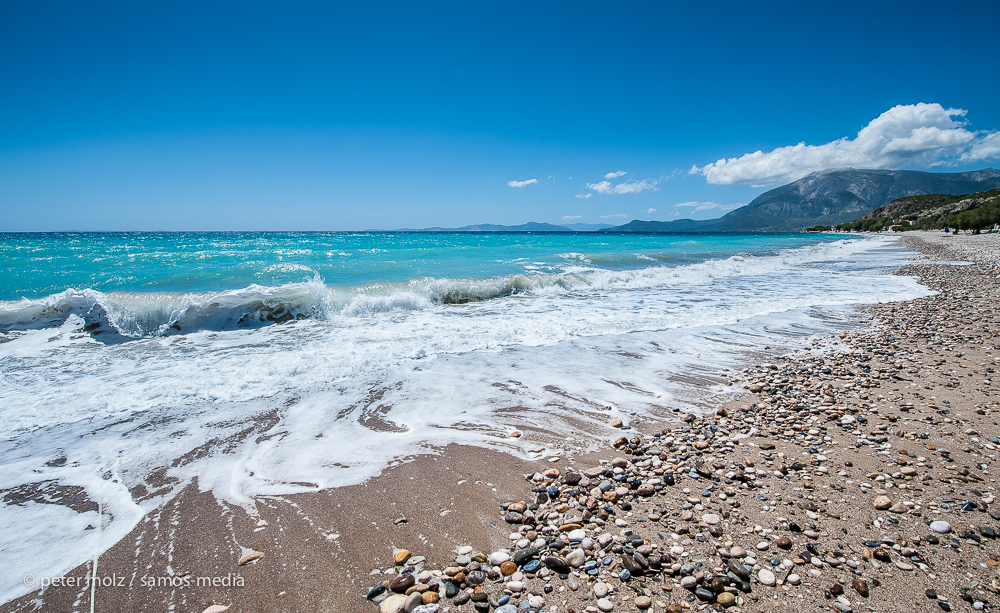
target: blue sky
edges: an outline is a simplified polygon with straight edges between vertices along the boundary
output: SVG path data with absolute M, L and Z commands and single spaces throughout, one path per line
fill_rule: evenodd
M 542 221 L 557 223 L 715 217 L 776 185 L 833 164 L 960 171 L 1000 164 L 1000 82 L 996 77 L 998 50 L 985 25 L 1000 21 L 1000 4 L 976 1 L 948 11 L 939 2 L 792 3 L 549 3 L 209 3 L 5 2 L 0 6 L 0 231 L 70 230 L 331 230 Z

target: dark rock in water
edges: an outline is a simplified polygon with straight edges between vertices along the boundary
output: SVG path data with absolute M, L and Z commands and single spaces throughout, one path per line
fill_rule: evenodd
M 852 586 L 857 593 L 861 596 L 867 598 L 869 595 L 869 587 L 866 581 L 860 578 L 856 578 L 852 580 Z
M 404 574 L 396 577 L 391 580 L 389 586 L 390 590 L 396 593 L 404 593 L 416 583 L 414 576 L 410 574 Z
M 528 547 L 515 552 L 512 557 L 512 561 L 519 566 L 524 564 L 528 560 L 535 557 L 539 554 L 539 549 L 535 547 Z
M 728 569 L 738 577 L 747 580 L 750 578 L 750 570 L 740 562 L 732 558 L 727 561 Z
M 541 566 L 541 562 L 537 560 L 530 560 L 525 563 L 522 569 L 525 573 L 533 573 L 538 571 Z
M 386 591 L 386 586 L 381 584 L 371 588 L 368 592 L 366 597 L 368 600 L 372 600 Z

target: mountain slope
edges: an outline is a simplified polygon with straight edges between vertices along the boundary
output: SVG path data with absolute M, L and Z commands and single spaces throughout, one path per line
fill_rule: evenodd
M 616 232 L 764 231 L 800 231 L 812 225 L 832 225 L 853 220 L 878 207 L 902 197 L 927 194 L 961 195 L 1000 187 L 1000 170 L 988 169 L 959 173 L 935 173 L 899 170 L 840 169 L 813 173 L 797 181 L 765 192 L 745 206 L 735 210 L 716 220 L 699 221 L 683 220 L 672 222 L 641 222 L 637 220 L 605 231 Z
M 989 226 L 997 222 L 995 213 L 1000 211 L 1000 188 L 961 196 L 935 194 L 900 198 L 873 210 L 864 216 L 852 222 L 836 225 L 837 230 L 858 231 L 866 231 L 877 230 L 883 227 L 895 227 L 897 223 L 903 229 L 928 229 L 938 227 L 958 227 L 965 225 L 972 229 Z M 968 220 L 966 224 L 961 223 L 963 219 Z

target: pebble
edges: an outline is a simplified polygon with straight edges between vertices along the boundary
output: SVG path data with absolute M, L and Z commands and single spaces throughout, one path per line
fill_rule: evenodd
M 510 560 L 510 554 L 505 551 L 498 551 L 491 554 L 488 558 L 489 563 L 494 566 L 499 566 L 505 562 Z
M 578 568 L 583 565 L 586 559 L 585 553 L 583 549 L 575 549 L 566 555 L 565 559 L 568 564 L 574 568 Z
M 606 613 L 611 611 L 615 608 L 612 602 L 606 598 L 599 598 L 596 603 L 599 610 Z
M 724 607 L 730 607 L 736 605 L 736 597 L 732 593 L 726 592 L 722 592 L 717 595 L 716 602 Z
M 394 594 L 383 600 L 380 606 L 380 613 L 403 613 L 407 601 L 407 597 L 399 594 Z
M 405 598 L 404 604 L 403 608 L 404 612 L 410 612 L 418 606 L 422 605 L 423 601 L 422 594 L 418 592 L 413 592 L 408 595 Z
M 715 525 L 720 523 L 721 519 L 719 515 L 715 514 L 705 514 L 701 516 L 701 521 L 709 525 Z
M 652 600 L 647 596 L 639 596 L 634 599 L 634 603 L 637 608 L 642 609 L 647 609 L 652 606 Z
M 879 510 L 887 510 L 892 506 L 893 502 L 889 497 L 884 495 L 880 495 L 875 498 L 873 504 L 874 507 Z
M 401 549 L 393 553 L 394 564 L 398 565 L 402 565 L 410 558 L 411 554 L 409 550 Z
M 404 574 L 393 578 L 389 584 L 389 589 L 393 592 L 401 594 L 406 592 L 406 590 L 415 585 L 416 581 L 414 576 L 410 574 Z
M 932 531 L 943 534 L 951 532 L 952 527 L 950 523 L 942 520 L 938 520 L 930 523 L 929 527 Z
M 776 583 L 776 578 L 773 572 L 765 568 L 763 568 L 758 571 L 757 576 L 760 583 L 766 586 L 774 586 Z
M 797 574 L 792 573 L 786 577 L 785 582 L 791 585 L 799 585 L 801 582 L 801 577 Z

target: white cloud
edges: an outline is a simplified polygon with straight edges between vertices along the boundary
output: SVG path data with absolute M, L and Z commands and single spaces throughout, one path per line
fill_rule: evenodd
M 510 180 L 507 184 L 511 187 L 518 188 L 527 186 L 528 185 L 537 183 L 539 181 L 535 178 L 522 181 Z
M 686 202 L 673 205 L 675 209 L 680 208 L 691 208 L 693 212 L 712 210 L 716 210 L 729 211 L 744 206 L 744 203 L 726 204 L 722 204 L 714 202 Z
M 629 216 L 625 213 L 621 213 L 617 214 L 603 215 L 599 216 L 603 219 L 616 218 L 626 218 Z
M 582 215 L 568 215 L 561 218 L 564 220 L 575 220 L 582 219 Z
M 653 208 L 649 208 L 644 211 L 648 214 L 655 213 L 657 209 Z
M 658 191 L 657 185 L 658 181 L 651 179 L 642 179 L 644 180 L 621 183 L 613 185 L 607 180 L 596 183 L 588 183 L 586 187 L 598 193 L 606 195 L 611 194 L 621 194 L 638 193 L 647 190 Z
M 606 179 L 614 179 L 623 176 L 628 172 L 621 170 L 620 171 L 612 172 L 607 173 L 604 177 Z
M 959 161 L 966 162 L 1000 158 L 1000 131 L 985 133 L 972 144 L 968 151 L 963 154 Z
M 575 198 L 584 199 L 590 198 L 593 194 L 589 193 L 585 194 L 578 194 L 574 196 Z
M 883 113 L 859 131 L 854 139 L 846 137 L 821 145 L 807 145 L 803 142 L 796 145 L 781 147 L 766 153 L 759 150 L 736 158 L 722 159 L 701 167 L 693 166 L 690 173 L 704 175 L 709 183 L 762 185 L 791 182 L 813 172 L 834 168 L 927 168 L 961 162 L 972 162 L 1000 157 L 1000 132 L 975 132 L 967 129 L 963 118 L 968 111 L 961 109 L 947 109 L 936 103 L 920 103 L 912 105 L 898 105 Z

